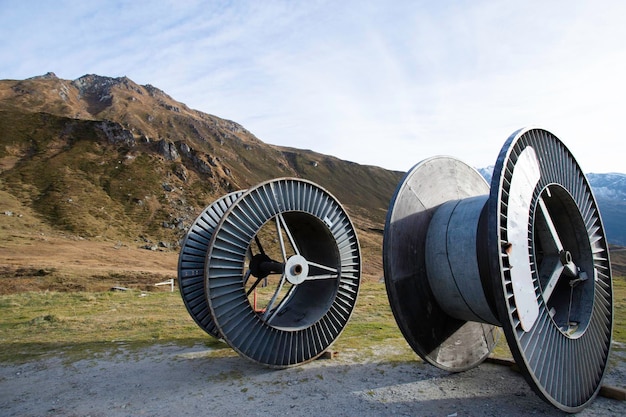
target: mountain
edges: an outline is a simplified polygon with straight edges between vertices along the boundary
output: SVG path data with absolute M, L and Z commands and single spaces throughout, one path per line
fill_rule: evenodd
M 626 174 L 616 173 L 603 174 L 589 173 L 587 177 L 594 193 L 600 209 L 608 240 L 612 243 L 617 245 L 626 246 Z
M 588 180 L 599 207 L 608 241 L 613 244 L 622 246 L 626 246 L 626 174 L 616 173 L 588 173 L 586 176 Z M 492 174 L 494 166 L 477 169 L 489 183 L 491 180 Z
M 139 85 L 126 77 L 114 78 L 88 74 L 73 81 L 60 79 L 52 73 L 23 80 L 0 80 L 0 239 L 7 239 L 19 233 L 36 233 L 44 230 L 92 240 L 131 242 L 152 247 L 159 241 L 162 246 L 176 249 L 188 226 L 209 203 L 229 192 L 246 188 L 276 177 L 297 177 L 311 180 L 331 192 L 347 210 L 359 232 L 364 273 L 377 278 L 382 274 L 382 231 L 389 202 L 404 173 L 358 164 L 311 151 L 270 145 L 263 142 L 239 124 L 189 108 L 152 85 Z M 612 180 L 599 173 L 592 185 L 599 190 L 597 195 L 606 195 L 611 204 L 599 199 L 610 242 L 626 244 L 626 231 L 622 219 L 625 213 L 623 176 L 616 175 Z M 8 226 L 2 219 L 1 213 L 19 220 Z
M 383 225 L 388 204 L 402 174 L 377 167 L 361 165 L 314 152 L 266 144 L 237 123 L 191 109 L 151 85 L 138 85 L 126 77 L 114 78 L 88 74 L 70 82 L 49 74 L 22 80 L 0 80 L 0 206 L 0 213 L 33 213 L 28 218 L 36 224 L 24 225 L 25 229 L 49 226 L 55 230 L 84 238 L 156 243 L 175 248 L 189 225 L 208 204 L 229 192 L 244 189 L 276 177 L 297 177 L 311 180 L 331 192 L 345 207 L 359 231 L 364 258 L 370 252 L 373 275 L 382 273 L 380 251 Z

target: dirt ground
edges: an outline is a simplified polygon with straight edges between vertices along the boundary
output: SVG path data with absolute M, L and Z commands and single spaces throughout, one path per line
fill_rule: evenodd
M 150 250 L 139 248 L 137 244 L 128 244 L 120 242 L 100 241 L 92 241 L 75 237 L 67 238 L 42 234 L 32 234 L 27 237 L 22 236 L 14 241 L 2 241 L 2 261 L 6 266 L 58 268 L 92 273 L 97 271 L 144 272 L 176 276 L 178 252 L 174 250 L 168 251 Z
M 0 364 L 0 417 L 27 416 L 101 417 L 134 416 L 325 416 L 525 416 L 529 415 L 560 416 L 564 414 L 538 397 L 519 374 L 509 367 L 487 363 L 464 373 L 451 374 L 419 361 L 397 363 L 382 359 L 365 361 L 353 352 L 341 352 L 333 359 L 316 361 L 286 370 L 271 370 L 235 355 L 217 355 L 203 347 L 183 347 L 171 345 L 159 345 L 141 350 L 118 350 L 89 359 L 72 362 L 59 358 L 42 360 L 19 365 Z M 161 253 L 109 242 L 57 239 L 41 235 L 14 243 L 5 241 L 2 245 L 4 267 L 16 269 L 26 267 L 98 272 L 133 271 L 175 277 L 177 255 L 175 251 Z M 613 416 L 626 414 L 626 402 L 599 397 L 578 416 Z M 624 388 L 626 379 L 626 361 L 625 346 L 613 351 L 614 359 L 604 384 Z M 29 244 L 37 247 L 36 251 L 24 250 Z
M 70 363 L 54 359 L 20 365 L 0 365 L 0 415 L 7 417 L 24 416 L 104 417 L 131 416 L 358 416 L 439 416 L 450 417 L 473 416 L 560 416 L 565 414 L 545 402 L 533 393 L 520 374 L 505 366 L 487 363 L 464 373 L 451 374 L 418 361 L 399 363 L 380 361 L 363 362 L 345 352 L 332 359 L 315 361 L 298 367 L 281 370 L 269 369 L 237 356 L 216 357 L 204 348 L 183 348 L 176 346 L 155 346 L 146 350 L 123 353 Z M 626 414 L 626 402 L 599 397 L 577 416 L 616 416 Z M 613 370 L 606 382 L 624 381 L 626 375 L 623 370 Z
M 0 279 L 4 279 L 0 288 L 0 294 L 14 293 L 28 291 L 105 291 L 114 286 L 121 286 L 145 290 L 157 283 L 177 276 L 178 251 L 157 247 L 157 250 L 148 250 L 140 247 L 138 243 L 134 244 L 106 241 L 91 241 L 74 237 L 68 238 L 45 234 L 30 234 L 4 240 L 0 242 Z

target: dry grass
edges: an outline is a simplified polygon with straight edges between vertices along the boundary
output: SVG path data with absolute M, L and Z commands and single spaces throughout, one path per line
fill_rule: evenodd
M 69 293 L 44 292 L 7 295 L 0 297 L 0 307 L 4 313 L 0 325 L 0 361 L 26 361 L 40 357 L 55 355 L 84 358 L 99 352 L 157 343 L 201 343 L 214 344 L 219 343 L 203 333 L 189 317 L 177 293 L 145 293 L 130 290 L 129 292 Z
M 40 232 L 29 232 L 7 227 L 1 229 L 2 266 L 0 270 L 0 361 L 25 361 L 42 356 L 59 355 L 71 358 L 83 358 L 105 352 L 130 349 L 157 343 L 190 345 L 202 344 L 216 348 L 217 355 L 234 354 L 226 345 L 207 335 L 195 324 L 186 310 L 178 292 L 171 293 L 164 287 L 156 288 L 153 284 L 176 276 L 178 252 L 174 251 L 151 251 L 118 242 L 85 240 Z M 371 230 L 360 238 L 363 251 L 364 277 L 354 315 L 332 348 L 340 353 L 357 355 L 362 358 L 384 358 L 392 361 L 413 360 L 417 358 L 401 334 L 392 315 L 384 286 L 381 281 L 380 234 Z M 626 343 L 626 278 L 614 278 L 615 338 L 619 343 Z M 511 356 L 505 341 L 502 337 L 494 353 L 500 357 Z M 112 286 L 122 286 L 133 290 L 122 292 L 108 291 Z
M 84 358 L 102 351 L 121 349 L 130 349 L 156 343 L 177 344 L 202 344 L 215 347 L 226 347 L 222 343 L 204 333 L 193 321 L 187 312 L 178 293 L 133 291 L 109 292 L 92 293 L 78 292 L 30 292 L 0 296 L 0 304 L 3 314 L 0 324 L 0 361 L 24 361 L 44 356 L 57 355 Z M 353 318 L 333 349 L 347 352 L 357 350 L 364 355 L 377 355 L 380 351 L 379 346 L 384 346 L 386 351 L 414 357 L 396 326 L 388 306 L 383 284 L 367 283 L 364 287 Z

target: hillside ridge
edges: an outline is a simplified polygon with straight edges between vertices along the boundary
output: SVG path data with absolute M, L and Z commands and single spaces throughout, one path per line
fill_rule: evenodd
M 331 192 L 345 207 L 359 231 L 364 252 L 376 253 L 371 262 L 373 272 L 380 275 L 382 230 L 388 204 L 402 173 L 354 163 L 311 151 L 266 144 L 238 123 L 192 109 L 151 85 L 140 86 L 126 77 L 112 78 L 89 74 L 72 81 L 60 79 L 53 72 L 23 80 L 0 80 L 0 190 L 3 203 L 9 197 L 14 200 L 12 213 L 30 213 L 30 223 L 21 226 L 24 231 L 44 228 L 86 239 L 121 241 L 154 247 L 157 242 L 171 249 L 177 248 L 188 227 L 208 204 L 227 193 L 248 188 L 273 178 L 288 177 L 308 179 Z M 14 224 L 4 234 L 17 233 Z
M 345 206 L 360 232 L 365 249 L 376 252 L 376 265 L 380 266 L 380 249 L 385 217 L 389 202 L 403 173 L 355 163 L 312 151 L 266 144 L 238 123 L 192 109 L 150 84 L 139 85 L 127 77 L 110 77 L 88 74 L 72 81 L 62 79 L 50 72 L 23 80 L 0 80 L 0 190 L 14 198 L 40 222 L 56 230 L 90 239 L 129 240 L 141 243 L 161 241 L 174 249 L 195 217 L 212 201 L 231 191 L 245 189 L 273 178 L 294 177 L 311 180 L 331 192 Z M 621 220 L 626 210 L 623 200 L 611 205 L 599 198 L 605 221 L 610 242 L 626 245 L 626 227 Z M 618 189 L 610 182 L 602 182 L 602 195 L 624 196 L 626 190 Z

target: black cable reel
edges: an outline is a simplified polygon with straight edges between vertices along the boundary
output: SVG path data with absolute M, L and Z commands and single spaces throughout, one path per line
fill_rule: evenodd
M 178 280 L 182 297 L 189 313 L 200 327 L 214 337 L 222 338 L 239 354 L 255 362 L 272 367 L 281 368 L 302 364 L 318 357 L 333 343 L 344 329 L 355 306 L 360 282 L 361 264 L 360 249 L 355 229 L 343 207 L 331 194 L 312 182 L 290 178 L 282 178 L 265 182 L 250 189 L 229 194 L 209 205 L 198 217 L 190 228 L 183 242 L 179 257 Z
M 454 158 L 434 157 L 418 163 L 406 175 L 397 188 L 388 212 L 383 239 L 383 262 L 386 288 L 394 316 L 401 331 L 413 350 L 428 363 L 449 371 L 462 371 L 479 365 L 493 350 L 501 326 L 516 362 L 529 385 L 543 399 L 563 411 L 578 412 L 590 403 L 599 391 L 606 368 L 611 344 L 613 319 L 612 280 L 607 242 L 598 207 L 588 182 L 573 156 L 561 141 L 547 130 L 527 128 L 513 133 L 504 144 L 497 159 L 490 186 L 475 169 Z

